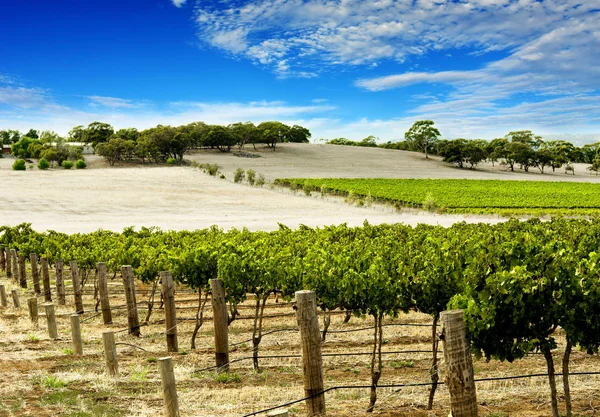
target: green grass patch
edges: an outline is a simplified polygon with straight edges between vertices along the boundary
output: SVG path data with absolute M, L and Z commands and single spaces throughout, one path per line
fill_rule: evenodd
M 324 194 L 337 195 L 357 200 L 367 198 L 380 202 L 406 207 L 420 208 L 429 210 L 436 209 L 450 213 L 496 214 L 507 215 L 593 215 L 600 214 L 600 184 L 589 183 L 541 181 L 468 180 L 451 179 L 276 179 L 275 184 L 306 192 L 311 191 L 318 191 Z

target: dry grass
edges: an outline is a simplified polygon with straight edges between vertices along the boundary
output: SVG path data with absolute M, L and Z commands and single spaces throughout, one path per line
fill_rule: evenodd
M 117 345 L 120 376 L 114 379 L 106 376 L 101 340 L 102 318 L 97 317 L 83 323 L 84 356 L 78 357 L 72 354 L 68 316 L 73 309 L 72 300 L 68 296 L 68 306 L 57 308 L 60 340 L 50 341 L 46 333 L 45 317 L 41 316 L 37 327 L 29 321 L 26 309 L 0 308 L 0 348 L 3 354 L 0 362 L 0 416 L 153 416 L 162 414 L 162 397 L 156 358 L 167 355 L 163 323 L 142 327 L 142 337 L 138 338 L 122 333 L 116 334 L 116 341 L 139 346 L 142 350 L 126 345 Z M 211 312 L 207 311 L 207 320 L 199 333 L 195 352 L 189 349 L 193 321 L 184 321 L 178 326 L 180 353 L 173 356 L 182 416 L 238 416 L 303 397 L 302 363 L 300 358 L 260 359 L 261 372 L 255 372 L 249 360 L 232 364 L 229 378 L 218 379 L 214 371 L 197 372 L 213 364 Z M 481 416 L 550 416 L 549 394 L 545 377 L 506 381 L 481 382 L 477 384 Z M 437 393 L 434 411 L 425 410 L 428 387 L 394 389 L 380 388 L 377 408 L 374 414 L 380 416 L 447 416 L 448 394 L 442 385 Z M 323 357 L 326 386 L 370 385 L 370 356 Z M 426 353 L 386 355 L 382 384 L 428 382 L 431 356 Z M 430 350 L 430 327 L 389 326 L 384 329 L 384 351 L 413 350 Z M 328 415 L 354 417 L 367 415 L 369 389 L 335 390 L 327 394 Z M 532 355 L 513 364 L 475 360 L 475 378 L 545 372 L 543 356 Z M 600 378 L 573 376 L 572 391 L 575 412 L 580 415 L 593 415 L 600 406 L 597 390 Z M 350 333 L 329 333 L 323 347 L 323 353 L 371 352 L 371 330 Z M 261 355 L 300 354 L 299 335 L 292 330 L 264 336 L 260 349 Z M 281 305 L 270 300 L 266 313 L 280 316 L 266 320 L 265 331 L 293 327 L 295 320 L 290 304 Z M 179 319 L 190 318 L 195 314 L 196 296 L 181 288 L 177 300 Z M 572 357 L 572 372 L 600 369 L 599 357 L 577 352 Z M 240 343 L 251 337 L 251 320 L 235 320 L 230 327 L 230 344 Z M 359 328 L 371 326 L 370 318 L 353 318 L 345 325 L 341 314 L 333 316 L 330 330 Z M 430 323 L 429 317 L 418 313 L 411 313 L 386 322 Z M 124 308 L 113 311 L 114 324 L 107 327 L 116 331 L 125 329 L 127 321 Z M 251 356 L 251 342 L 232 348 L 231 359 Z M 94 301 L 89 293 L 85 298 L 85 318 L 93 315 Z M 289 407 L 293 416 L 304 415 L 304 405 L 300 403 Z M 113 306 L 125 304 L 123 295 L 114 294 L 111 300 Z M 138 283 L 138 302 L 145 300 L 146 286 Z M 155 310 L 150 322 L 162 319 L 162 310 Z M 110 285 L 115 293 L 121 288 L 116 281 Z M 252 310 L 241 307 L 242 316 L 250 315 Z M 2 283 L 12 290 L 14 284 L 2 279 Z M 145 316 L 145 308 L 141 307 L 140 317 Z M 20 289 L 22 301 L 27 293 Z

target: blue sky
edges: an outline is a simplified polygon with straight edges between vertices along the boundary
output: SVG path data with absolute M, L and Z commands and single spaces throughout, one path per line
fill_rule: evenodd
M 100 0 L 5 0 L 0 6 L 0 128 L 49 129 L 65 134 L 75 125 L 101 120 L 119 127 L 147 128 L 159 124 L 177 125 L 199 120 L 223 125 L 238 121 L 278 120 L 310 127 L 314 139 L 341 137 L 360 139 L 372 134 L 384 141 L 399 139 L 415 120 L 434 119 L 444 137 L 495 138 L 517 129 L 531 129 L 547 138 L 560 137 L 583 143 L 600 140 L 600 0 L 368 0 Z

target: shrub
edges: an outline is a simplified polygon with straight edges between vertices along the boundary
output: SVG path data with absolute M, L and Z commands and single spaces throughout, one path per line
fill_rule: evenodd
M 43 158 L 39 160 L 37 165 L 38 169 L 42 170 L 46 170 L 48 169 L 50 165 L 49 161 L 44 158 Z
M 172 158 L 168 158 L 166 162 L 168 166 L 169 165 L 175 165 L 177 164 L 177 160 L 176 159 L 171 157 Z
M 422 204 L 423 208 L 428 211 L 434 212 L 437 208 L 437 204 L 432 194 L 428 193 L 425 199 Z
M 256 173 L 253 169 L 249 169 L 246 171 L 246 175 L 248 183 L 253 186 L 255 184 L 256 180 Z
M 66 160 L 62 162 L 61 166 L 65 169 L 71 169 L 73 166 L 73 162 L 71 161 Z
M 237 183 L 238 183 L 244 180 L 245 176 L 245 172 L 243 169 L 239 168 L 237 168 L 234 174 L 234 182 Z
M 84 169 L 88 166 L 87 165 L 85 161 L 86 160 L 80 159 L 76 161 L 75 166 L 76 169 Z
M 265 183 L 265 179 L 263 175 L 261 174 L 256 181 L 256 185 L 259 186 L 259 187 L 264 185 Z
M 26 170 L 26 161 L 23 159 L 16 159 L 12 166 L 13 171 L 14 170 L 19 170 L 17 171 L 24 170 L 22 171 Z

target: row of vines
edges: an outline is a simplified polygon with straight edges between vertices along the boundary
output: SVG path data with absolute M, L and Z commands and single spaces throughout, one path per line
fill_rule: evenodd
M 26 256 L 35 253 L 53 262 L 57 259 L 77 261 L 83 277 L 92 275 L 97 262 L 106 262 L 110 271 L 117 273 L 122 265 L 131 265 L 137 277 L 147 283 L 156 283 L 161 271 L 171 271 L 176 282 L 198 291 L 200 318 L 210 291 L 209 278 L 223 279 L 232 322 L 239 315 L 236 306 L 252 294 L 255 301 L 253 335 L 254 366 L 258 369 L 258 352 L 263 333 L 263 313 L 268 297 L 276 294 L 290 301 L 300 289 L 315 290 L 327 329 L 327 314 L 338 309 L 373 318 L 372 391 L 370 409 L 375 405 L 377 385 L 382 373 L 381 352 L 384 317 L 395 317 L 402 312 L 415 310 L 432 315 L 432 383 L 429 402 L 432 406 L 437 380 L 437 322 L 441 311 L 452 308 L 464 308 L 469 338 L 475 353 L 493 359 L 513 361 L 533 352 L 543 353 L 547 364 L 554 417 L 559 416 L 553 352 L 556 348 L 557 329 L 563 329 L 567 343 L 563 353 L 562 368 L 567 416 L 571 415 L 568 373 L 570 352 L 576 347 L 596 354 L 600 345 L 600 256 L 596 251 L 600 237 L 600 220 L 558 219 L 546 222 L 535 219 L 523 222 L 512 220 L 497 225 L 460 223 L 448 228 L 424 225 L 417 226 L 365 224 L 361 227 L 335 226 L 320 228 L 301 227 L 295 231 L 283 226 L 274 232 L 225 231 L 215 228 L 193 231 L 163 231 L 156 228 L 126 229 L 121 233 L 100 230 L 89 234 L 66 234 L 50 231 L 42 233 L 32 230 L 29 224 L 0 228 L 0 245 L 18 250 Z

